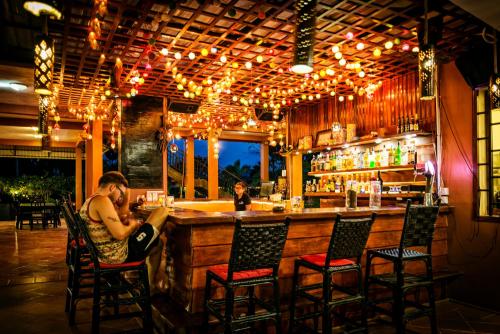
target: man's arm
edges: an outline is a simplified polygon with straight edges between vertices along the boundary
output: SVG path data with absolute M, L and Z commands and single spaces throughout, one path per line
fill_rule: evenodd
M 118 240 L 123 240 L 135 231 L 140 225 L 138 221 L 134 219 L 128 219 L 129 225 L 123 225 L 114 206 L 109 198 L 100 196 L 93 201 L 90 209 L 89 209 L 91 217 L 97 217 L 97 216 L 101 219 L 108 229 L 108 230 L 113 237 Z

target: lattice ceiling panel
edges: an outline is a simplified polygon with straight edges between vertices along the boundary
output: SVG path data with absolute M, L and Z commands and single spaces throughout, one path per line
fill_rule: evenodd
M 423 1 L 395 0 L 318 0 L 314 54 L 314 71 L 309 78 L 289 72 L 293 57 L 295 18 L 294 1 L 248 1 L 244 0 L 192 1 L 174 1 L 175 7 L 170 9 L 167 1 L 107 1 L 107 15 L 99 17 L 96 8 L 89 7 L 87 1 L 67 1 L 63 21 L 49 23 L 49 32 L 57 40 L 56 81 L 62 84 L 59 95 L 60 110 L 92 106 L 97 110 L 107 110 L 111 100 L 105 96 L 106 85 L 118 57 L 123 64 L 116 93 L 121 96 L 130 95 L 134 78 L 142 78 L 143 83 L 135 87 L 140 95 L 161 96 L 201 103 L 203 109 L 220 108 L 223 115 L 229 115 L 242 110 L 242 98 L 249 106 L 266 103 L 273 97 L 275 103 L 307 103 L 311 97 L 328 97 L 333 91 L 339 96 L 358 95 L 360 90 L 366 92 L 370 84 L 376 86 L 380 81 L 415 70 L 417 65 L 416 54 L 411 50 L 418 46 L 417 31 L 423 20 Z M 453 58 L 459 53 L 465 40 L 470 36 L 480 33 L 484 25 L 448 1 L 430 0 L 429 18 L 442 17 L 443 24 L 442 37 L 438 43 L 438 53 L 441 58 Z M 90 47 L 88 39 L 89 25 L 96 18 L 100 18 L 100 36 L 95 50 Z M 332 49 L 336 45 L 347 65 L 341 66 Z M 395 45 L 390 49 L 385 48 L 386 41 Z M 373 54 L 376 48 L 382 52 L 379 57 Z M 162 54 L 162 49 L 169 50 L 167 55 Z M 244 65 L 251 61 L 251 69 Z M 364 43 L 364 48 L 358 47 L 358 43 Z M 180 53 L 180 59 L 175 58 L 176 53 Z M 351 32 L 352 40 L 346 37 Z

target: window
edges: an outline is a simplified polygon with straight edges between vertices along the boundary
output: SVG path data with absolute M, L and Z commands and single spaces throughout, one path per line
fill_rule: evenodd
M 476 89 L 476 112 L 475 116 L 476 150 L 475 160 L 476 166 L 475 190 L 477 191 L 476 204 L 476 215 L 479 217 L 496 217 L 500 216 L 500 110 L 490 111 L 489 102 L 488 90 L 485 88 Z

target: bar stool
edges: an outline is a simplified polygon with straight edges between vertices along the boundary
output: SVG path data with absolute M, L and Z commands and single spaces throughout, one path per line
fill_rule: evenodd
M 327 253 L 302 256 L 295 260 L 292 292 L 290 310 L 290 325 L 289 332 L 293 333 L 299 322 L 308 319 L 314 318 L 315 332 L 317 332 L 317 318 L 322 315 L 322 333 L 332 333 L 332 320 L 331 313 L 343 320 L 349 325 L 355 327 L 355 331 L 362 331 L 367 332 L 366 313 L 364 307 L 365 297 L 362 290 L 362 274 L 361 259 L 376 214 L 362 218 L 343 218 L 339 213 L 336 217 Z M 358 303 L 362 306 L 363 318 L 359 323 L 334 312 L 335 307 L 350 303 Z M 321 273 L 322 277 L 322 283 L 299 286 L 299 271 L 302 267 Z M 333 275 L 347 272 L 357 272 L 357 289 L 340 286 L 334 282 Z M 299 317 L 295 315 L 297 297 L 302 297 L 314 303 L 314 311 L 304 314 Z M 315 296 L 312 292 L 321 288 L 321 296 Z M 336 297 L 335 291 L 344 293 Z M 306 330 L 304 323 L 300 332 Z
M 72 208 L 66 201 L 62 205 L 63 216 L 66 222 L 68 233 L 66 259 L 66 263 L 68 267 L 68 274 L 66 292 L 65 312 L 69 312 L 69 325 L 75 324 L 76 308 L 77 301 L 84 298 L 92 298 L 92 293 L 81 294 L 81 289 L 86 288 L 93 288 L 94 284 L 93 270 L 89 268 L 90 260 L 90 255 L 85 243 L 78 230 L 75 213 Z
M 365 290 L 368 296 L 370 285 L 375 284 L 390 289 L 393 297 L 369 300 L 368 303 L 374 310 L 390 316 L 396 328 L 397 333 L 405 333 L 405 320 L 425 315 L 430 317 L 432 334 L 438 332 L 437 326 L 432 266 L 432 257 L 431 250 L 435 225 L 439 211 L 439 202 L 434 206 L 411 205 L 411 201 L 408 200 L 404 220 L 404 224 L 399 247 L 367 251 L 367 259 L 365 281 Z M 371 273 L 371 264 L 374 258 L 382 258 L 393 263 L 393 273 L 375 275 Z M 428 293 L 429 305 L 425 305 L 412 301 L 406 300 L 405 296 L 410 289 L 426 288 Z M 427 271 L 421 276 L 404 272 L 404 264 L 410 261 L 424 261 Z M 386 302 L 392 303 L 392 312 L 377 305 Z M 406 306 L 414 306 L 416 310 L 405 315 Z M 419 251 L 413 248 L 420 247 Z
M 208 333 L 209 314 L 215 316 L 224 327 L 225 334 L 251 327 L 255 321 L 273 319 L 276 326 L 276 333 L 281 333 L 281 322 L 280 299 L 278 279 L 278 269 L 288 232 L 289 218 L 284 221 L 276 222 L 252 222 L 236 220 L 230 256 L 229 264 L 216 265 L 211 267 L 207 270 L 204 302 L 203 333 Z M 254 296 L 254 286 L 271 284 L 273 288 L 273 300 L 272 304 Z M 225 289 L 225 299 L 211 299 L 212 280 Z M 248 303 L 248 314 L 235 317 L 234 312 L 235 303 Z M 248 295 L 236 296 L 234 290 L 239 287 L 247 287 Z M 264 312 L 255 313 L 255 305 L 262 307 Z
M 76 214 L 76 220 L 79 231 L 85 242 L 87 248 L 89 252 L 91 261 L 89 267 L 92 271 L 94 279 L 91 332 L 94 334 L 99 334 L 99 324 L 101 320 L 116 319 L 120 319 L 126 317 L 141 317 L 143 320 L 143 333 L 153 333 L 153 324 L 148 275 L 147 267 L 145 261 L 128 262 L 117 264 L 110 264 L 100 263 L 97 254 L 97 250 L 93 242 L 88 233 L 85 222 L 81 219 L 80 215 Z M 139 276 L 137 282 L 129 282 L 121 278 L 121 274 L 132 271 L 138 272 Z M 136 305 L 141 309 L 138 311 L 131 311 L 124 313 L 119 313 L 119 305 L 124 305 L 131 306 Z M 114 314 L 106 315 L 100 315 L 102 306 L 114 306 Z M 103 295 L 106 299 L 102 300 Z

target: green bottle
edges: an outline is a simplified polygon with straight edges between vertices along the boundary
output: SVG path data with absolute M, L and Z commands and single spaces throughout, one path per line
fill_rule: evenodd
M 398 140 L 398 144 L 396 150 L 394 159 L 395 165 L 400 165 L 401 163 L 401 154 L 400 143 Z

